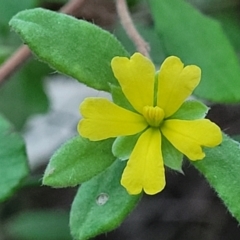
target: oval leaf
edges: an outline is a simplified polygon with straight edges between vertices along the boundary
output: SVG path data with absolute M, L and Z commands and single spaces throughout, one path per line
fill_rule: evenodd
M 178 119 L 189 120 L 193 120 L 205 118 L 206 114 L 207 114 L 209 109 L 207 106 L 200 102 L 196 100 L 187 100 L 189 101 L 185 101 L 182 105 L 174 114 L 169 117 L 172 119 Z
M 70 76 L 91 87 L 100 90 L 110 91 L 109 83 L 118 85 L 111 68 L 110 63 L 113 57 L 118 56 L 130 56 L 117 39 L 113 35 L 102 29 L 92 24 L 82 20 L 77 20 L 77 19 L 67 15 L 47 10 L 36 8 L 37 9 L 23 11 L 14 16 L 10 22 L 10 26 L 20 35 L 23 40 L 38 57 L 41 60 L 47 63 L 58 71 Z
M 25 177 L 27 177 L 29 170 L 24 142 L 21 136 L 14 132 L 13 133 L 13 128 L 11 124 L 6 120 L 0 116 L 0 166 L 1 164 L 0 171 L 0 201 L 3 201 L 9 197 L 14 193 L 16 189 L 22 182 Z
M 97 235 L 111 230 L 119 226 L 124 219 L 133 209 L 140 199 L 141 195 L 129 195 L 126 191 L 120 184 L 120 180 L 124 167 L 125 169 L 126 162 L 116 160 L 108 169 L 86 183 L 82 184 L 74 200 L 70 215 L 70 226 L 73 237 L 77 240 L 83 240 L 91 238 Z
M 239 203 L 240 189 L 240 173 L 239 175 L 240 167 L 240 150 L 239 143 L 224 135 L 222 144 L 215 148 L 209 149 L 205 149 L 206 156 L 203 160 L 191 162 L 206 178 L 210 184 L 215 190 L 223 201 L 233 216 L 240 222 L 240 207 Z
M 81 137 L 82 136 L 77 136 L 67 142 L 56 151 L 50 160 L 43 177 L 43 184 L 55 187 L 62 187 L 75 186 L 86 181 L 87 181 L 104 170 L 113 163 L 115 159 L 111 151 L 113 140 L 111 139 L 95 142 L 89 140 Z
M 220 25 L 217 21 L 203 15 L 186 2 L 177 0 L 151 0 L 149 1 L 155 24 L 156 30 L 168 54 L 172 55 L 176 55 L 180 57 L 186 65 L 193 64 L 198 65 L 202 70 L 202 79 L 195 92 L 197 96 L 217 102 L 229 103 L 240 101 L 240 96 L 239 92 L 240 86 L 240 69 L 238 60 L 233 48 L 224 33 Z

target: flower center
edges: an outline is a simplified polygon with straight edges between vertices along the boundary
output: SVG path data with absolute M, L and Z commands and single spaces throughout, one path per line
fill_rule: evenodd
M 150 126 L 155 127 L 159 127 L 161 123 L 164 118 L 165 115 L 164 110 L 157 106 L 155 107 L 149 106 L 145 106 L 143 109 L 143 115 Z

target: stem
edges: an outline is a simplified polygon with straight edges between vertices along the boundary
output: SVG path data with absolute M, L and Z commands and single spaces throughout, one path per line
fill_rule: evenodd
M 149 58 L 150 58 L 149 52 L 150 50 L 149 44 L 146 42 L 138 32 L 134 25 L 127 7 L 126 1 L 124 0 L 116 0 L 116 6 L 118 15 L 120 19 L 120 21 L 127 34 L 131 40 L 132 40 L 135 45 L 137 50 L 144 55 Z
M 23 45 L 9 58 L 4 62 L 0 68 L 0 86 L 15 72 L 32 56 L 30 49 L 25 45 Z M 79 9 L 83 4 L 85 0 L 71 0 L 63 6 L 59 11 L 63 13 L 68 14 L 74 16 L 78 13 Z
M 82 6 L 85 1 L 86 0 L 71 0 L 63 6 L 63 7 L 58 11 L 69 15 L 76 16 L 78 14 L 79 10 Z
M 0 68 L 0 85 L 1 85 L 17 70 L 30 58 L 31 54 L 30 50 L 29 49 L 26 45 L 24 45 L 18 49 L 11 57 L 4 62 Z

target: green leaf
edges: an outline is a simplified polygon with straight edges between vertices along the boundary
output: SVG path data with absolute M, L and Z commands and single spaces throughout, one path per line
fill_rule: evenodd
M 7 120 L 0 116 L 0 166 L 1 164 L 0 171 L 0 202 L 5 200 L 12 195 L 21 184 L 23 180 L 28 176 L 29 170 L 25 148 L 24 142 L 20 135 L 14 132 L 13 133 L 13 128 L 11 124 Z
M 175 119 L 192 120 L 201 119 L 205 117 L 209 109 L 207 106 L 200 102 L 196 100 L 187 100 L 189 101 L 185 101 L 179 109 L 171 116 L 170 117 L 171 119 Z
M 223 142 L 217 147 L 209 149 L 205 149 L 206 156 L 203 160 L 199 161 L 190 162 L 203 174 L 210 184 L 215 190 L 219 196 L 223 201 L 233 216 L 240 222 L 240 206 L 239 202 L 240 190 L 240 173 L 239 175 L 240 167 L 240 152 L 239 143 L 233 140 L 227 136 L 223 134 Z
M 240 51 L 240 28 L 239 13 L 238 8 L 234 7 L 232 8 L 228 8 L 218 12 L 214 12 L 212 16 L 220 22 L 222 26 L 224 31 L 231 42 L 231 43 L 236 51 Z
M 186 65 L 193 64 L 198 65 L 202 70 L 202 78 L 201 82 L 195 91 L 195 94 L 200 97 L 217 102 L 231 103 L 240 101 L 240 93 L 239 95 L 240 83 L 239 79 L 240 73 L 240 69 L 238 60 L 233 48 L 224 33 L 219 23 L 215 20 L 209 18 L 203 15 L 183 0 L 160 0 L 150 0 L 149 2 L 154 20 L 156 29 L 166 50 L 169 55 L 176 55 L 180 57 Z
M 119 106 L 120 106 L 131 111 L 136 112 L 136 111 L 132 106 L 128 100 L 125 96 L 123 92 L 121 87 L 120 86 L 110 85 L 111 89 L 112 99 L 113 97 L 113 102 Z
M 81 186 L 74 200 L 71 211 L 70 218 L 70 226 L 73 237 L 77 240 L 83 240 L 91 238 L 97 235 L 111 230 L 119 226 L 124 219 L 136 205 L 142 195 L 129 195 L 126 191 L 120 184 L 120 179 L 126 163 L 118 160 L 116 160 L 108 169 Z
M 166 166 L 181 173 L 183 173 L 182 169 L 183 155 L 183 154 L 176 149 L 162 134 L 162 152 L 164 164 Z
M 6 230 L 7 234 L 12 238 L 10 239 L 25 240 L 71 240 L 71 238 L 68 224 L 69 218 L 68 213 L 58 211 L 54 210 L 50 211 L 31 211 L 23 212 L 13 217 L 7 222 L 6 226 Z
M 43 184 L 55 187 L 62 187 L 75 186 L 88 180 L 103 171 L 112 164 L 115 158 L 112 154 L 111 150 L 113 139 L 106 140 L 94 142 L 80 136 L 78 136 L 64 143 L 54 154 L 50 160 L 43 177 Z
M 115 156 L 121 160 L 125 160 L 129 159 L 130 156 L 132 152 L 134 147 L 136 144 L 139 137 L 142 133 L 142 132 L 137 134 L 129 136 L 121 136 L 116 138 L 112 146 L 112 151 L 114 155 Z
M 42 9 L 35 8 L 37 9 L 23 11 L 17 14 L 10 22 L 10 26 L 20 35 L 23 40 L 38 57 L 41 60 L 47 63 L 58 71 L 68 75 L 93 88 L 100 90 L 110 91 L 109 83 L 119 85 L 113 74 L 110 63 L 113 57 L 118 56 L 129 56 L 127 52 L 114 36 L 98 27 L 85 21 L 79 20 L 70 16 Z
M 7 81 L 4 85 L 0 90 L 0 110 L 14 125 L 18 130 L 21 129 L 28 117 L 34 114 L 47 112 L 48 108 L 48 100 L 46 95 L 43 89 L 43 77 L 49 72 L 49 68 L 45 65 L 34 60 L 25 65 L 20 71 Z

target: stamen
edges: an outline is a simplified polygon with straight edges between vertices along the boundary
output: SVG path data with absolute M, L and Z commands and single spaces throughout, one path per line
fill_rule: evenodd
M 161 123 L 164 118 L 165 115 L 164 110 L 157 106 L 155 107 L 148 106 L 145 106 L 143 109 L 143 115 L 150 126 L 155 127 L 159 127 Z

